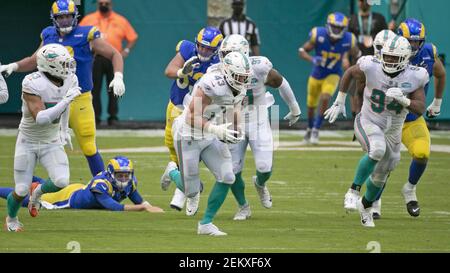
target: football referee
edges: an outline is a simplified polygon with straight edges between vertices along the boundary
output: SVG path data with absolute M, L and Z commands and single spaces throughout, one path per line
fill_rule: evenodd
M 232 5 L 233 13 L 231 17 L 226 19 L 221 22 L 219 28 L 222 33 L 224 37 L 233 34 L 239 34 L 244 36 L 250 43 L 251 55 L 256 56 L 260 55 L 260 51 L 259 47 L 260 43 L 260 39 L 258 29 L 255 23 L 248 17 L 243 13 L 245 3 L 244 0 L 233 0 Z

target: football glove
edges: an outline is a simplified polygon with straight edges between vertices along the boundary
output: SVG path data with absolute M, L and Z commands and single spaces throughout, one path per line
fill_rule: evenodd
M 118 97 L 120 97 L 124 95 L 125 91 L 125 85 L 123 79 L 123 73 L 121 72 L 115 72 L 114 75 L 114 77 L 109 86 L 109 88 L 113 91 L 115 96 Z
M 226 143 L 233 144 L 237 143 L 242 140 L 242 137 L 240 137 L 240 133 L 237 131 L 227 128 L 233 123 L 227 123 L 219 125 L 214 125 L 209 123 L 205 127 L 205 131 L 212 134 L 216 136 L 222 141 Z
M 434 98 L 432 103 L 428 106 L 426 113 L 426 116 L 429 118 L 434 118 L 440 115 L 440 109 L 442 101 L 442 98 Z
M 314 56 L 312 60 L 312 63 L 316 66 L 321 66 L 322 60 L 323 60 L 321 56 Z
M 17 71 L 18 69 L 19 68 L 17 63 L 10 63 L 12 64 L 2 65 L 0 67 L 0 73 L 3 73 L 5 77 L 5 78 L 10 76 L 13 72 Z
M 184 63 L 183 67 L 178 70 L 177 73 L 177 77 L 179 78 L 183 78 L 192 75 L 194 69 L 199 67 L 200 65 L 199 60 L 197 56 L 193 56 Z
M 400 88 L 394 87 L 393 88 L 389 88 L 386 93 L 386 96 L 391 98 L 395 100 L 400 104 L 405 107 L 407 107 L 410 105 L 411 101 L 405 96 Z
M 68 90 L 64 98 L 70 102 L 74 100 L 77 96 L 81 95 L 81 88 L 79 87 L 73 87 Z
M 296 103 L 289 107 L 290 108 L 290 112 L 284 117 L 284 120 L 288 120 L 289 122 L 289 126 L 291 126 L 297 122 L 300 117 L 301 113 L 300 107 L 299 107 L 298 103 Z
M 331 107 L 324 112 L 324 118 L 330 121 L 328 122 L 330 123 L 334 123 L 337 118 L 338 118 L 341 113 L 345 118 L 346 116 L 345 100 L 347 95 L 347 94 L 340 91 L 339 91 L 338 95 L 335 101 Z

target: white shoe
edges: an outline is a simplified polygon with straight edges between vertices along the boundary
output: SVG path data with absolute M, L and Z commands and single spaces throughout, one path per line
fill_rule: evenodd
M 23 226 L 23 224 L 19 222 L 18 217 L 12 218 L 11 218 L 8 216 L 7 215 L 4 227 L 5 230 L 11 232 L 20 232 L 24 231 Z
M 314 128 L 313 128 L 311 133 L 311 137 L 310 142 L 312 145 L 318 145 L 319 143 L 319 130 Z
M 218 227 L 211 223 L 206 224 L 202 225 L 199 221 L 198 225 L 198 229 L 197 234 L 199 235 L 203 235 L 220 236 L 224 236 L 228 234 L 224 232 L 223 232 L 218 229 Z
M 348 210 L 349 211 L 355 211 L 359 208 L 357 208 L 357 203 L 360 197 L 360 192 L 356 190 L 354 190 L 350 188 L 345 195 L 344 200 L 344 209 Z
M 247 203 L 246 205 L 242 206 L 239 207 L 239 209 L 235 215 L 233 219 L 234 220 L 240 221 L 241 220 L 246 220 L 250 218 L 251 216 L 251 212 L 249 204 Z
M 270 194 L 267 188 L 267 186 L 262 186 L 264 187 L 259 186 L 256 181 L 257 180 L 257 176 L 253 176 L 253 181 L 258 194 L 262 205 L 266 208 L 268 209 L 272 207 L 272 199 Z
M 408 181 L 403 187 L 401 191 L 405 200 L 406 205 L 407 204 L 412 201 L 416 201 L 417 202 L 416 190 L 416 186 L 411 184 Z
M 170 175 L 169 175 L 172 170 L 176 170 L 178 168 L 176 163 L 172 161 L 170 161 L 166 167 L 165 171 L 160 180 L 162 190 L 165 191 L 169 188 L 171 182 Z
M 180 190 L 177 188 L 176 188 L 171 202 L 170 203 L 170 207 L 179 211 L 181 211 L 183 208 L 186 201 L 186 197 L 184 193 Z
M 362 203 L 362 198 L 360 198 L 357 203 L 359 213 L 360 213 L 361 220 L 361 224 L 365 227 L 375 227 L 374 221 L 373 220 L 372 211 L 371 207 L 365 209 Z
M 381 217 L 381 198 L 372 203 L 372 213 L 373 219 L 380 219 Z
M 190 198 L 188 196 L 186 203 L 186 215 L 189 216 L 194 216 L 197 212 L 199 208 L 200 194 L 201 193 L 197 193 L 195 196 Z

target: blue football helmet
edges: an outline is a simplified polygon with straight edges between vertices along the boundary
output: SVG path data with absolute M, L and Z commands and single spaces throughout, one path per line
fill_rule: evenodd
M 348 26 L 348 18 L 342 13 L 339 12 L 335 12 L 328 15 L 326 27 L 328 35 L 332 38 L 337 40 L 342 38 L 347 30 Z
M 413 57 L 421 50 L 425 43 L 426 36 L 425 27 L 419 20 L 413 18 L 409 18 L 402 22 L 399 26 L 397 30 L 397 34 L 406 38 L 410 42 L 412 49 L 412 55 Z
M 134 170 L 133 163 L 127 157 L 123 156 L 116 156 L 108 162 L 107 169 L 108 174 L 111 178 L 113 187 L 117 188 L 119 191 L 123 191 L 134 179 Z
M 210 60 L 214 56 L 218 53 L 218 50 L 223 40 L 223 36 L 220 31 L 220 30 L 214 27 L 207 27 L 200 30 L 195 39 L 197 55 L 200 61 L 205 62 Z
M 51 20 L 52 18 L 53 23 L 57 30 L 63 33 L 69 33 L 77 26 L 78 22 L 78 10 L 73 0 L 58 0 L 53 3 L 50 13 Z M 58 19 L 58 17 L 63 15 L 72 15 L 72 18 L 62 19 Z

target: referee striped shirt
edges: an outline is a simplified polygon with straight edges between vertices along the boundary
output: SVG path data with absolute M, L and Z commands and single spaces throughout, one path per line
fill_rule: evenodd
M 224 37 L 232 34 L 239 34 L 245 37 L 249 42 L 251 46 L 255 46 L 260 45 L 260 40 L 259 33 L 258 29 L 256 25 L 249 17 L 245 16 L 243 20 L 239 20 L 233 17 L 228 18 L 221 22 L 219 28 L 222 33 Z

